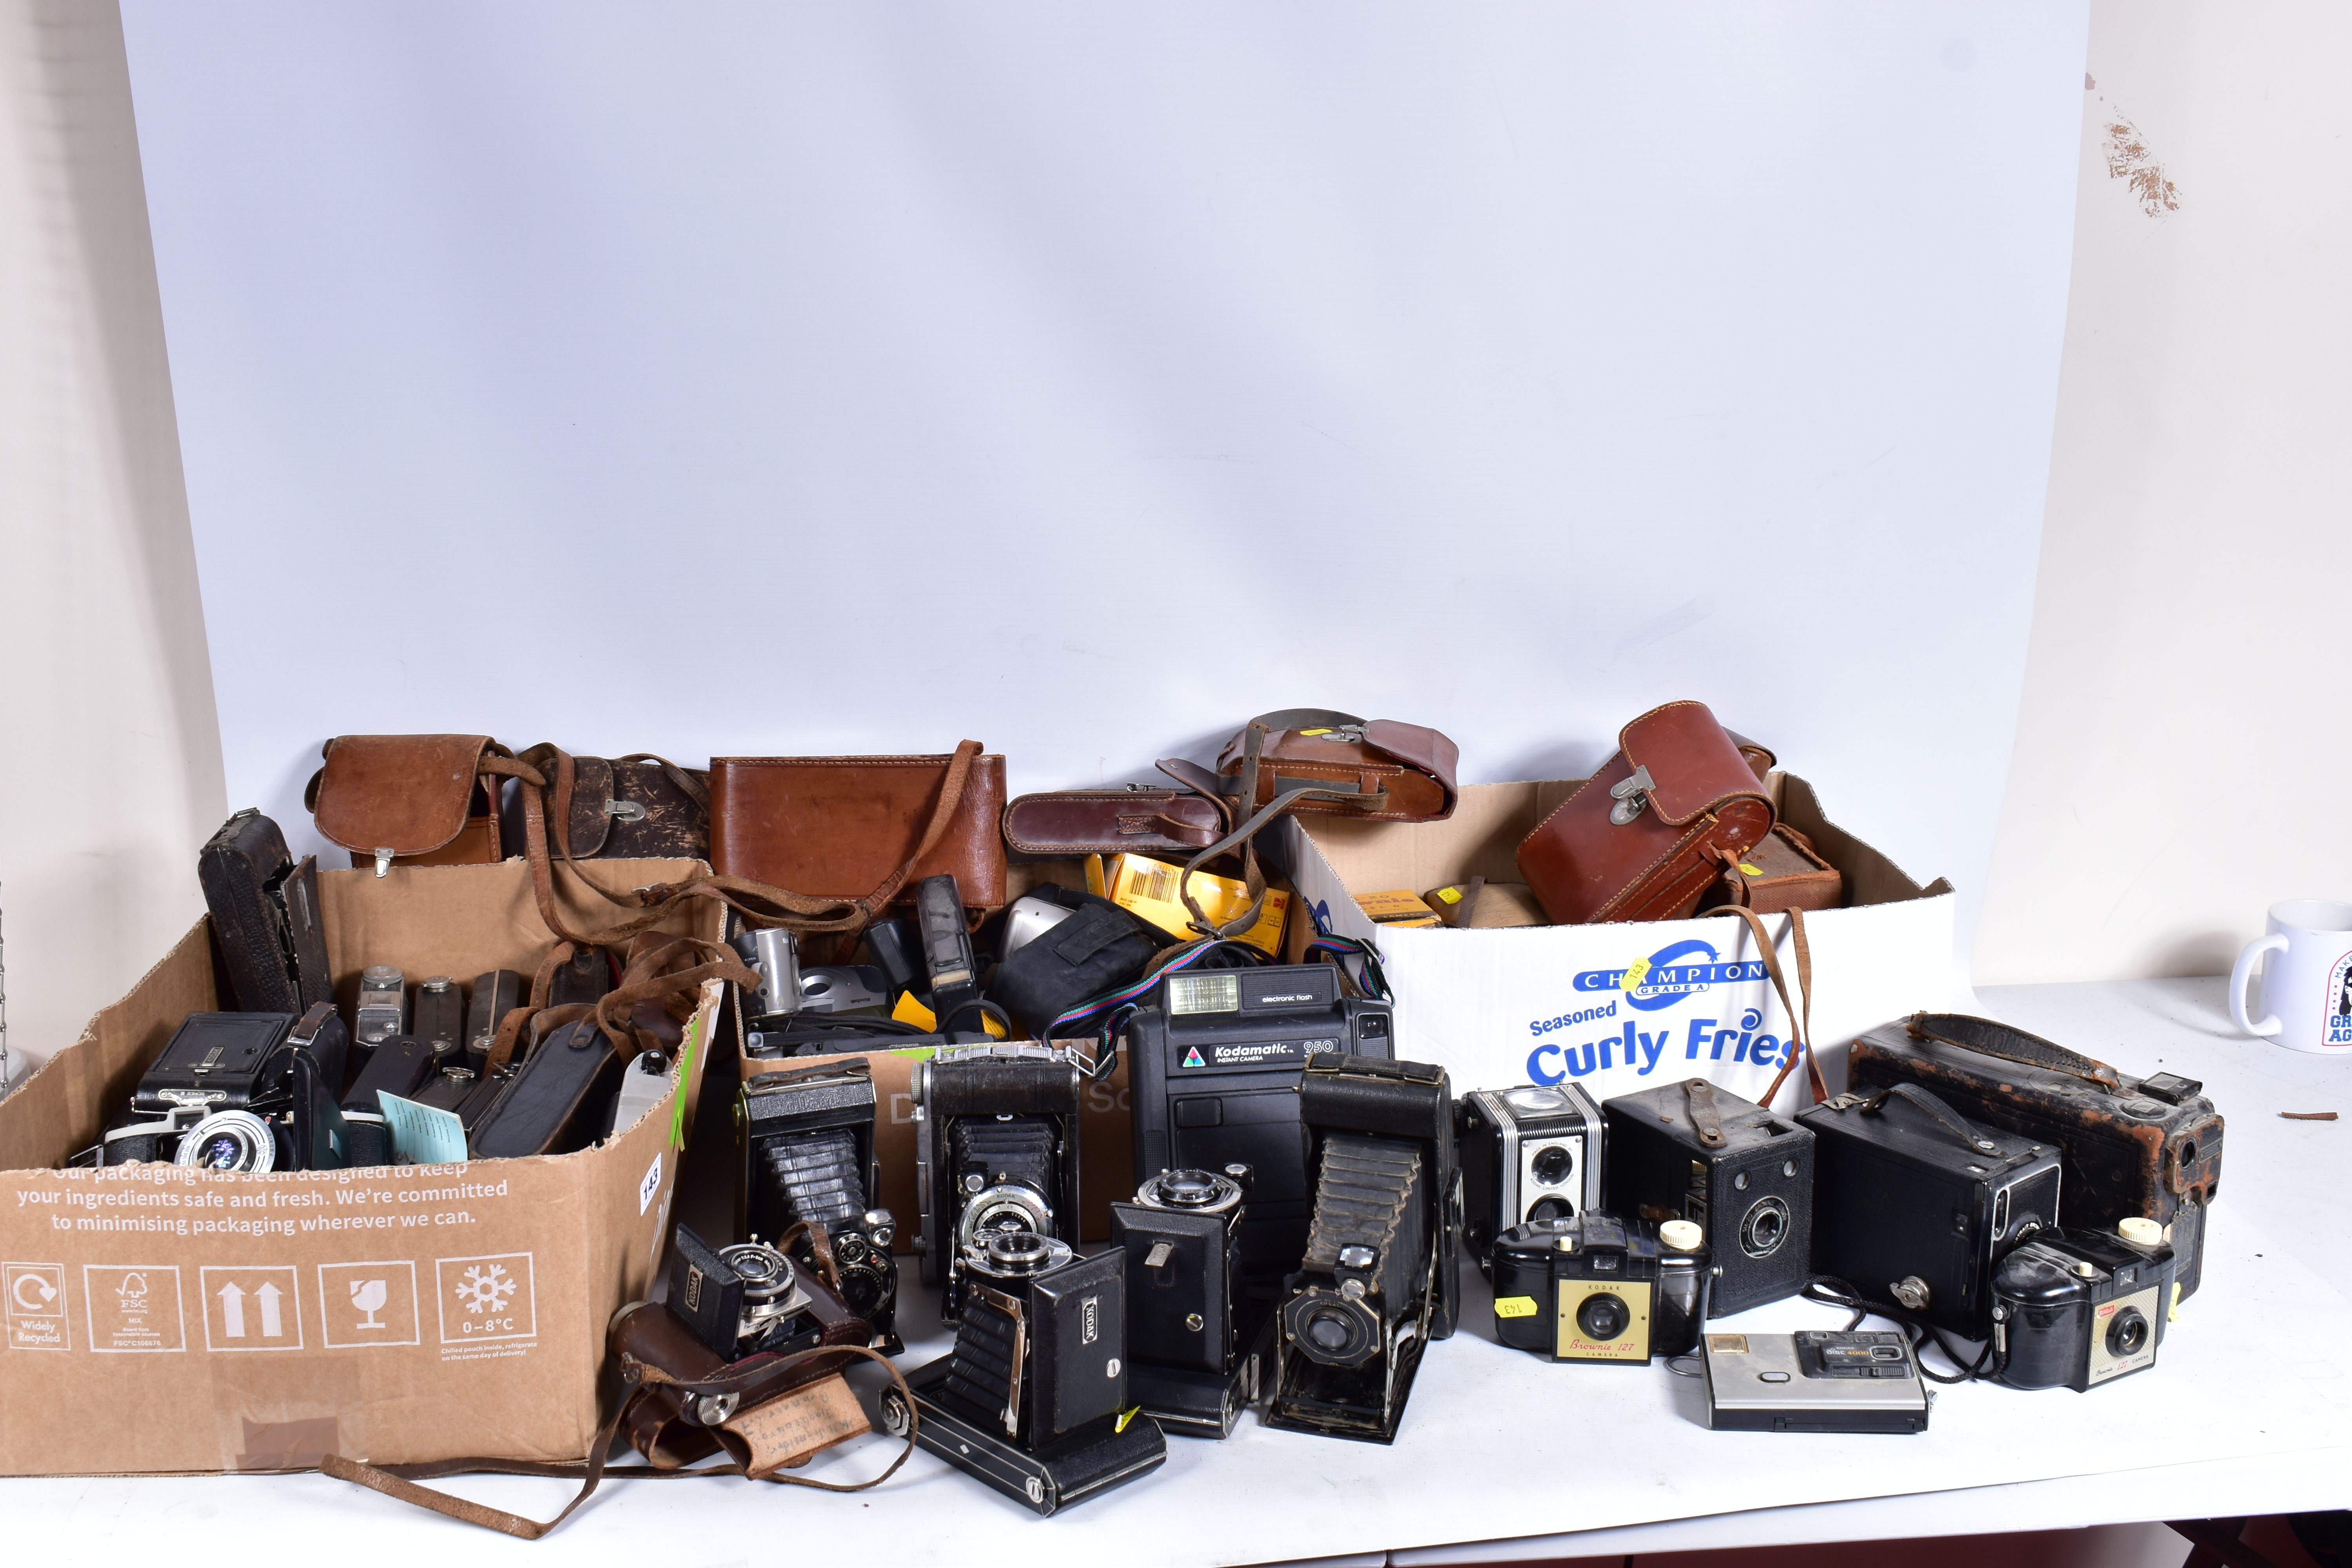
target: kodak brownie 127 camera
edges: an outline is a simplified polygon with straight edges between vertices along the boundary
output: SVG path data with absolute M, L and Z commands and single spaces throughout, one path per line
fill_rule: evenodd
M 1601 1199 L 1603 1121 L 1597 1107 L 1579 1085 L 1567 1082 L 1558 1086 L 1528 1086 L 1469 1093 L 1457 1102 L 1456 1121 L 1465 1192 L 1466 1237 L 1483 1269 L 1489 1265 L 1489 1247 L 1500 1233 L 1530 1222 L 1563 1219 L 1600 1206 Z
M 2061 1173 L 2056 1149 L 1972 1122 L 1922 1088 L 1900 1083 L 1869 1094 L 1840 1094 L 1798 1115 L 1797 1121 L 1815 1134 L 1816 1173 L 1811 1255 L 1813 1270 L 1852 1284 L 1870 1298 L 1891 1301 L 1938 1326 L 1981 1341 L 1989 1332 L 1991 1278 L 1996 1262 L 2020 1241 L 2057 1222 Z
M 1507 1230 L 1492 1244 L 1496 1337 L 1502 1343 L 1564 1361 L 1638 1363 L 1687 1353 L 1696 1342 L 1704 1311 L 1707 1267 L 1699 1226 L 1685 1219 L 1664 1222 L 1654 1237 L 1599 1211 L 1588 1210 L 1570 1217 L 1537 1220 Z
M 1611 1099 L 1602 1105 L 1609 1142 L 1604 1202 L 1609 1211 L 1630 1221 L 1685 1218 L 1697 1223 L 1709 1239 L 1716 1268 L 1711 1312 L 1723 1317 L 1795 1294 L 1809 1277 L 1815 1134 L 1699 1079 Z
M 869 1206 L 880 1181 L 874 1138 L 876 1095 L 869 1064 L 861 1058 L 849 1058 L 746 1079 L 740 1101 L 746 1159 L 745 1207 L 751 1233 L 782 1246 L 796 1226 L 823 1229 L 825 1255 L 845 1302 L 875 1328 L 877 1342 L 895 1354 L 901 1346 L 894 1330 L 898 1268 L 891 1252 L 897 1226 L 889 1210 Z M 804 1267 L 816 1265 L 817 1238 L 804 1231 L 789 1247 Z
M 2176 1256 L 2154 1221 L 2137 1216 L 2121 1221 L 2117 1234 L 2060 1227 L 2041 1232 L 2008 1254 L 1995 1270 L 1992 1283 L 1995 1381 L 2021 1390 L 2063 1386 L 2081 1392 L 2154 1365 L 2171 1303 Z
M 1237 1163 L 1254 1173 L 1242 1236 L 1244 1269 L 1256 1278 L 1277 1277 L 1297 1267 L 1306 1244 L 1309 1200 L 1299 1132 L 1299 1076 L 1309 1057 L 1317 1053 L 1384 1058 L 1392 1055 L 1391 1016 L 1388 1005 L 1342 995 L 1340 971 L 1333 964 L 1318 964 L 1187 972 L 1167 976 L 1127 1026 L 1137 1180 L 1139 1184 L 1168 1169 L 1221 1170 Z
M 1031 1231 L 1066 1241 L 1076 1241 L 1082 1068 L 1067 1047 L 1024 1045 L 943 1047 L 916 1068 L 915 1085 L 921 1268 L 925 1283 L 940 1287 L 942 1321 L 954 1322 L 962 1306 L 964 1268 L 974 1247 L 998 1231 Z
M 906 1376 L 920 1415 L 916 1437 L 922 1447 L 1044 1516 L 1148 1473 L 1166 1459 L 1166 1438 L 1150 1415 L 1129 1407 L 1123 1250 L 1079 1259 L 1066 1243 L 1028 1230 L 991 1231 L 969 1247 L 962 1271 L 968 1294 L 952 1353 Z M 914 1415 L 894 1388 L 882 1396 L 883 1426 L 903 1436 Z
M 1381 1443 L 1393 1442 L 1426 1343 L 1452 1335 L 1458 1308 L 1455 1260 L 1461 1198 L 1453 1156 L 1453 1112 L 1444 1069 L 1425 1064 L 1319 1054 L 1309 1058 L 1298 1091 L 1315 1200 L 1304 1260 L 1279 1309 L 1276 1393 L 1264 1420 L 1272 1426 Z

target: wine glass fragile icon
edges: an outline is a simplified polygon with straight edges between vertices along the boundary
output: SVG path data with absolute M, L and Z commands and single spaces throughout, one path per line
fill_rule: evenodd
M 382 1329 L 389 1326 L 376 1317 L 376 1313 L 388 1300 L 388 1286 L 385 1280 L 378 1279 L 354 1281 L 351 1286 L 352 1300 L 355 1308 L 364 1314 L 362 1321 L 357 1325 L 360 1329 Z

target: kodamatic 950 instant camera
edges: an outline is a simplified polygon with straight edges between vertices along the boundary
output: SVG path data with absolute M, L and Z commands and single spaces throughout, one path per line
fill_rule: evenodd
M 1453 1333 L 1458 1309 L 1456 1268 L 1461 1196 L 1454 1159 L 1452 1108 L 1444 1069 L 1423 1064 L 1318 1053 L 1306 1065 L 1299 1090 L 1299 1115 L 1308 1141 L 1307 1167 L 1315 1198 L 1304 1260 L 1278 1310 L 1276 1391 L 1265 1420 L 1271 1426 L 1381 1443 L 1393 1442 L 1425 1345 Z

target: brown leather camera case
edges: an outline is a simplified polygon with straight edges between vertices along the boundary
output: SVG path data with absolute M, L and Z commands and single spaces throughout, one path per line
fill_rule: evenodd
M 345 735 L 326 742 L 323 765 L 307 784 L 305 800 L 321 836 L 350 852 L 353 867 L 368 867 L 387 850 L 390 864 L 407 866 L 494 864 L 504 858 L 498 808 L 500 778 L 481 766 L 486 757 L 505 758 L 509 753 L 487 735 Z
M 1521 842 L 1516 859 L 1527 882 L 1554 924 L 1668 920 L 1688 917 L 1722 870 L 1724 855 L 1737 856 L 1762 841 L 1774 826 L 1774 808 L 1741 745 L 1701 702 L 1679 700 L 1642 714 L 1620 731 L 1621 750 Z
M 1844 900 L 1844 877 L 1816 852 L 1810 840 L 1792 827 L 1781 823 L 1733 865 L 1725 865 L 1715 885 L 1703 898 L 1703 910 L 1740 903 L 1760 914 L 1782 913 L 1793 909 L 1814 911 L 1842 907 Z
M 720 876 L 746 879 L 815 898 L 860 900 L 886 885 L 919 849 L 950 774 L 950 755 L 811 758 L 714 758 L 710 769 L 711 863 Z M 898 891 L 906 900 L 927 876 L 953 875 L 967 908 L 997 908 L 1005 902 L 1005 853 L 999 826 L 1004 805 L 1004 758 L 999 753 L 975 757 L 962 794 L 938 842 L 910 868 Z

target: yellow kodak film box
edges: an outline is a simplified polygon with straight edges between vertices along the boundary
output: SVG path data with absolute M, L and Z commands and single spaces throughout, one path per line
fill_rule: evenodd
M 1442 923 L 1435 912 L 1420 896 L 1409 890 L 1398 889 L 1359 895 L 1356 900 L 1365 914 L 1377 923 L 1406 927 L 1433 926 Z
M 1120 854 L 1110 865 L 1108 876 L 1111 901 L 1171 934 L 1190 939 L 1200 934 L 1192 930 L 1192 917 L 1180 894 L 1181 867 L 1131 854 Z M 1245 885 L 1237 879 L 1195 872 L 1191 880 L 1191 892 L 1213 925 L 1237 917 L 1248 905 Z M 1268 889 L 1258 921 L 1239 938 L 1272 956 L 1278 954 L 1291 894 L 1278 889 Z

